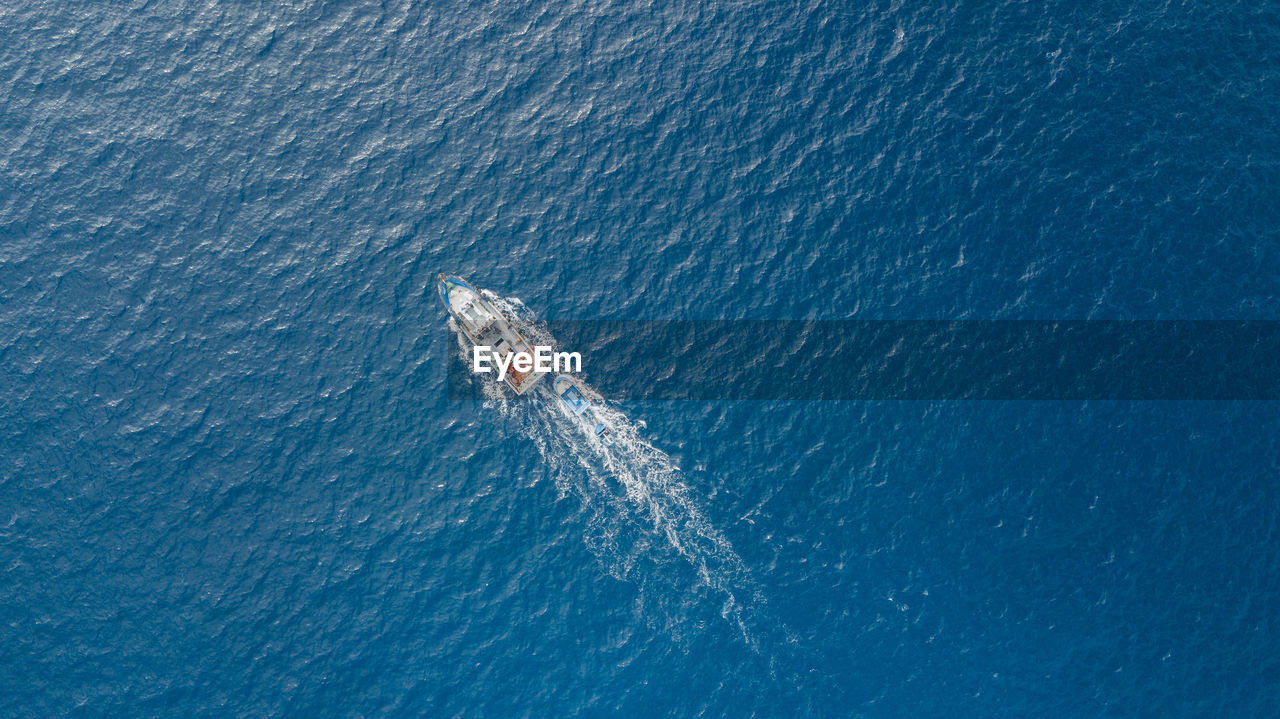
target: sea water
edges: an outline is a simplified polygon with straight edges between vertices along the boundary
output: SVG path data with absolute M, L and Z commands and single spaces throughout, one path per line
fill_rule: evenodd
M 0 10 L 0 714 L 13 717 L 184 716 L 1272 716 L 1280 704 L 1277 408 L 1272 403 L 1107 401 L 625 401 L 605 396 L 601 416 L 619 440 L 605 448 L 555 411 L 554 398 L 449 400 L 447 374 L 459 351 L 433 287 L 441 271 L 524 302 L 536 320 L 1081 319 L 1273 319 L 1280 318 L 1278 13 L 1269 3 L 572 2 L 370 2 L 226 3 L 9 2 Z M 588 381 L 610 371 L 582 357 Z

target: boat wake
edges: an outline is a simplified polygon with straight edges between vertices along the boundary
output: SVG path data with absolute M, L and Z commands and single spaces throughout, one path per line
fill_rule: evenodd
M 611 446 L 583 430 L 556 396 L 546 380 L 532 389 L 530 401 L 518 401 L 495 382 L 483 382 L 486 409 L 503 416 L 508 426 L 517 428 L 540 452 L 563 498 L 572 494 L 581 501 L 584 540 L 610 575 L 639 587 L 639 609 L 651 625 L 656 624 L 678 639 L 687 638 L 700 628 L 699 612 L 718 603 L 720 615 L 732 624 L 747 645 L 759 653 L 758 633 L 766 628 L 762 616 L 765 605 L 763 594 L 727 538 L 706 519 L 674 460 L 642 435 L 643 427 L 629 419 L 621 410 L 597 399 L 592 406 L 596 420 L 610 429 Z M 555 339 L 517 298 L 504 298 L 485 292 L 486 297 L 534 344 L 556 346 Z M 459 350 L 465 362 L 471 348 L 459 334 Z M 583 385 L 589 395 L 595 391 Z

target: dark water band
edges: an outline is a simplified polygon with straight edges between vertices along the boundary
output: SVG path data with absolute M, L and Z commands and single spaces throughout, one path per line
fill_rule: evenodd
M 584 378 L 606 397 L 616 400 L 1029 400 L 1064 399 L 1192 400 L 1280 399 L 1280 321 L 632 321 L 594 320 L 547 322 L 560 350 L 581 352 Z M 467 364 L 449 357 L 449 394 L 452 399 L 477 399 L 481 382 L 493 382 L 493 375 L 473 376 Z

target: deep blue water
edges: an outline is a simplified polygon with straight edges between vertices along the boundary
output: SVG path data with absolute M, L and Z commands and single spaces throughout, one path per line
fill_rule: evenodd
M 1280 319 L 1280 7 L 1273 3 L 778 3 L 42 2 L 0 4 L 0 715 L 77 716 L 1274 716 L 1280 704 L 1280 407 L 1267 402 L 624 402 L 611 405 L 630 454 L 612 461 L 536 403 L 448 401 L 447 364 L 458 361 L 432 281 L 438 271 L 460 274 L 546 319 Z

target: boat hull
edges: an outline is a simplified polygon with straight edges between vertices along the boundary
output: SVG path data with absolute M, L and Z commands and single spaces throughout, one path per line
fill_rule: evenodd
M 437 289 L 440 297 L 450 314 L 456 321 L 461 332 L 474 347 L 490 347 L 493 355 L 509 366 L 502 380 L 518 395 L 526 394 L 547 373 L 533 371 L 519 372 L 511 364 L 511 355 L 518 353 L 534 354 L 532 346 L 512 325 L 508 319 L 484 297 L 482 293 L 461 278 L 439 275 Z
M 565 374 L 556 375 L 553 387 L 555 393 L 571 416 L 590 434 L 597 437 L 606 444 L 612 444 L 610 432 L 595 416 L 591 409 L 591 401 L 583 390 L 573 378 Z

